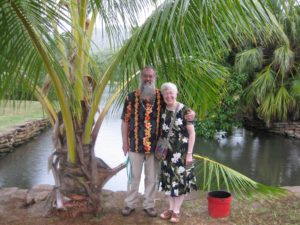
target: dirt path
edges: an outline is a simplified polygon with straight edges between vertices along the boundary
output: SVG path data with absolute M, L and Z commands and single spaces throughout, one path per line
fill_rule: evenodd
M 182 215 L 180 224 L 187 225 L 217 225 L 221 224 L 228 225 L 238 224 L 245 225 L 267 225 L 300 224 L 300 206 L 299 187 L 295 193 L 291 193 L 287 196 L 274 200 L 259 199 L 243 201 L 234 199 L 231 205 L 231 216 L 219 219 L 210 218 L 208 214 L 206 194 L 202 192 L 195 192 L 188 196 L 183 204 Z M 65 214 L 53 215 L 50 217 L 45 216 L 45 201 L 24 207 L 24 200 L 16 198 L 12 199 L 0 199 L 0 224 L 3 225 L 91 225 L 118 225 L 157 224 L 170 224 L 170 222 L 162 220 L 158 218 L 151 218 L 146 215 L 140 207 L 128 217 L 124 217 L 120 214 L 120 210 L 123 206 L 124 192 L 115 192 L 105 191 L 103 199 L 105 201 L 103 214 L 96 216 L 89 214 L 82 215 L 74 218 Z M 156 201 L 157 210 L 161 212 L 167 207 L 167 203 L 162 193 L 158 193 Z M 142 206 L 142 196 L 140 196 L 140 206 Z

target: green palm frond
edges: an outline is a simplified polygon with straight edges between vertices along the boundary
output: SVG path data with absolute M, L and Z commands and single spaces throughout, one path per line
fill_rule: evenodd
M 259 73 L 258 72 L 256 79 L 247 87 L 246 88 L 241 97 L 245 110 L 249 112 L 253 112 L 250 110 L 255 110 L 259 105 L 264 104 L 264 106 L 260 106 L 260 110 L 261 116 L 262 114 L 264 118 L 268 118 L 268 121 L 270 121 L 272 113 L 271 115 L 267 115 L 267 110 L 268 108 L 269 110 L 273 103 L 267 104 L 270 101 L 265 101 L 266 96 L 269 96 L 267 100 L 270 100 L 270 93 L 273 93 L 275 89 L 276 85 L 275 75 L 273 71 L 272 71 L 270 67 L 268 67 Z
M 300 22 L 299 15 L 299 2 L 297 1 L 291 0 L 293 1 L 289 1 L 279 0 L 278 3 L 280 10 L 277 11 L 277 12 L 279 19 L 283 25 L 284 30 L 285 32 L 289 37 L 291 41 L 295 42 L 299 41 L 299 36 L 298 34 Z
M 201 190 L 208 191 L 225 189 L 228 191 L 232 192 L 239 198 L 245 198 L 259 194 L 271 196 L 278 196 L 282 195 L 286 193 L 286 191 L 278 187 L 274 187 L 268 186 L 258 183 L 244 175 L 220 163 L 206 157 L 195 154 L 193 156 L 196 161 L 195 171 L 198 179 L 200 179 L 200 182 L 198 181 Z
M 225 79 L 229 75 L 229 71 L 221 65 L 207 60 L 195 59 L 191 58 L 188 64 L 185 60 L 181 65 L 180 63 L 174 64 L 168 66 L 168 70 L 174 72 L 161 77 L 159 80 L 159 85 L 170 80 L 176 84 L 180 90 L 178 98 L 186 104 L 191 107 L 198 112 L 200 117 L 204 116 L 206 112 L 218 103 L 219 99 L 219 94 Z
M 128 35 L 132 30 L 132 29 L 137 27 L 141 21 L 141 18 L 149 13 L 149 10 L 156 8 L 158 3 L 157 0 L 130 1 L 123 1 L 115 0 L 111 1 L 93 0 L 88 1 L 90 6 L 93 11 L 98 11 L 98 18 L 99 24 L 102 24 L 105 31 L 108 34 L 110 43 L 114 47 L 112 48 L 116 49 L 121 46 L 128 37 Z
M 54 43 L 50 33 L 52 27 L 51 24 L 47 19 L 50 11 L 52 15 L 58 15 L 55 7 L 56 2 L 49 1 L 46 5 L 44 1 L 19 1 L 9 1 L 1 2 L 1 8 L 0 29 L 7 32 L 0 32 L 0 48 L 5 50 L 1 52 L 2 56 L 0 60 L 6 60 L 8 64 L 13 62 L 17 68 L 12 68 L 9 66 L 0 68 L 0 74 L 6 76 L 6 80 L 10 78 L 10 74 L 16 76 L 11 81 L 10 87 L 15 84 L 13 83 L 23 79 L 25 80 L 23 88 L 26 90 L 26 84 L 37 82 L 31 82 L 30 78 L 39 76 L 40 63 L 42 64 L 47 71 L 53 82 L 58 100 L 61 107 L 62 116 L 66 125 L 66 135 L 68 139 L 68 149 L 70 161 L 74 163 L 76 159 L 75 152 L 75 137 L 71 114 L 68 100 L 67 99 L 68 92 L 65 91 L 62 80 L 63 76 L 63 71 L 62 71 L 58 61 L 55 57 L 54 51 L 50 47 L 48 42 Z M 2 91 L 6 91 L 0 86 L 0 96 L 3 95 Z M 20 47 L 16 49 L 15 43 Z M 5 62 L 1 62 L 0 65 L 6 64 Z M 17 31 L 17 35 L 12 32 Z M 16 56 L 15 60 L 12 56 Z M 59 15 L 55 18 L 60 18 Z M 33 62 L 33 65 L 28 64 Z M 22 40 L 25 44 L 21 42 Z
M 276 69 L 278 68 L 281 75 L 283 79 L 293 66 L 294 64 L 294 52 L 290 50 L 291 49 L 287 46 L 281 46 L 274 51 L 274 57 L 273 64 Z
M 263 53 L 261 48 L 259 46 L 258 48 L 254 48 L 252 49 L 246 50 L 237 54 L 235 60 L 235 66 L 236 70 L 240 73 L 250 73 L 257 69 L 260 69 L 262 65 L 263 57 Z
M 243 109 L 251 114 L 252 114 L 253 110 L 257 107 L 258 103 L 256 97 L 256 95 L 255 90 L 253 86 L 249 85 L 243 92 L 241 95 L 241 100 L 243 107 Z
M 47 1 L 48 7 L 46 7 L 44 1 L 34 1 L 30 0 L 18 1 L 6 1 L 2 0 L 0 3 L 1 7 L 0 20 L 0 28 L 3 32 L 0 33 L 0 46 L 1 50 L 0 57 L 0 74 L 5 74 L 9 75 L 9 82 L 4 86 L 0 85 L 0 96 L 3 96 L 3 92 L 11 92 L 15 90 L 16 84 L 18 84 L 19 91 L 27 90 L 26 85 L 21 86 L 24 83 L 31 83 L 41 76 L 41 72 L 44 68 L 43 60 L 37 50 L 34 46 L 39 42 L 41 43 L 42 47 L 46 50 L 52 65 L 59 65 L 59 63 L 55 56 L 55 55 L 58 50 L 51 34 L 52 30 L 52 25 L 49 16 L 53 20 L 67 24 L 69 23 L 63 12 L 54 8 L 56 1 Z M 30 36 L 19 16 L 21 15 L 29 26 L 33 27 L 37 39 L 35 40 Z M 56 69 L 57 75 L 61 76 L 60 65 Z M 23 82 L 16 82 L 23 79 L 28 81 Z M 21 13 L 18 15 L 16 9 Z
M 259 73 L 258 73 L 256 78 L 252 83 L 250 86 L 252 86 L 258 99 L 262 99 L 269 93 L 273 91 L 276 86 L 275 74 L 274 73 L 270 67 L 268 67 L 262 71 Z
M 294 80 L 293 80 L 292 84 L 291 89 L 292 92 L 291 92 L 293 96 L 298 97 L 296 98 L 300 98 L 300 80 L 299 78 Z
M 253 83 L 247 89 L 243 96 L 248 96 L 248 102 L 254 103 L 256 99 L 257 104 L 246 105 L 246 107 L 255 112 L 268 123 L 274 120 L 299 120 L 299 97 L 297 89 L 293 80 L 297 78 L 298 73 L 299 75 L 298 64 L 299 59 L 298 55 L 299 35 L 296 34 L 300 27 L 300 8 L 297 1 L 273 0 L 275 1 L 265 1 L 274 14 L 274 24 L 276 24 L 278 35 L 282 37 L 278 40 L 274 42 L 270 41 L 268 36 L 264 36 L 263 39 L 258 38 L 258 42 L 251 41 L 241 46 L 253 45 L 262 47 L 264 54 L 264 58 L 261 62 L 265 69 L 257 75 L 256 79 L 252 82 L 250 77 L 249 81 Z M 255 70 L 255 65 L 246 64 L 251 67 L 250 72 Z M 242 68 L 240 68 L 239 72 L 243 72 Z M 273 29 L 272 36 L 274 33 Z
M 275 93 L 273 92 L 269 92 L 262 101 L 260 106 L 258 108 L 258 113 L 264 120 L 268 125 L 275 117 L 276 113 L 275 97 L 274 98 Z
M 281 86 L 277 92 L 275 98 L 274 105 L 275 103 L 275 114 L 277 119 L 280 120 L 285 120 L 287 119 L 287 115 L 289 111 L 292 111 L 295 105 L 295 101 L 293 97 L 292 97 L 284 86 Z
M 293 80 L 291 86 L 291 92 L 290 92 L 292 97 L 295 99 L 295 106 L 294 111 L 295 113 L 293 119 L 295 120 L 299 118 L 300 116 L 300 79 L 298 78 L 297 78 Z
M 137 52 L 127 59 L 127 61 L 139 58 L 138 63 L 143 65 L 143 61 L 154 63 L 158 61 L 165 62 L 180 58 L 184 55 L 196 58 L 200 56 L 211 59 L 218 57 L 219 52 L 215 49 L 229 50 L 231 47 L 227 40 L 232 40 L 236 42 L 243 42 L 246 38 L 255 39 L 250 21 L 260 27 L 264 22 L 268 22 L 268 17 L 260 5 L 250 1 L 243 2 L 233 1 L 210 1 L 202 2 L 190 0 L 191 1 L 176 1 L 165 1 L 148 19 L 141 27 L 136 30 L 132 37 L 134 45 L 130 46 L 130 51 L 136 48 L 143 50 L 137 56 Z M 150 56 L 147 50 L 150 48 L 154 50 Z M 256 8 L 256 11 L 250 10 L 251 7 Z M 243 36 L 237 35 L 243 32 Z M 263 21 L 261 17 L 265 16 Z

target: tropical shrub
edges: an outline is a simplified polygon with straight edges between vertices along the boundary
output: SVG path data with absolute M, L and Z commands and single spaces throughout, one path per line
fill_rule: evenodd
M 239 74 L 232 71 L 225 81 L 224 88 L 220 94 L 221 96 L 220 101 L 214 109 L 208 112 L 204 119 L 200 120 L 196 122 L 196 131 L 198 135 L 207 138 L 213 138 L 217 132 L 222 131 L 227 135 L 231 134 L 234 127 L 239 127 L 242 123 L 242 119 L 240 107 L 240 98 L 245 86 L 248 77 L 244 74 Z

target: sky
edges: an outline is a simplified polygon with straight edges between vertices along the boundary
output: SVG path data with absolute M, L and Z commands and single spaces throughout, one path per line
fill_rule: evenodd
M 94 46 L 92 48 L 93 51 L 97 51 L 97 49 L 98 47 L 100 51 L 103 50 L 109 50 L 110 48 L 109 39 L 107 34 L 103 28 L 103 24 L 100 19 L 98 19 L 95 25 L 95 29 L 93 34 L 92 41 L 94 42 Z M 138 23 L 139 26 L 142 25 L 149 16 L 155 9 L 154 5 L 153 7 L 151 7 L 141 11 L 139 16 Z M 124 38 L 126 39 L 129 35 L 130 34 L 124 34 Z M 163 1 L 164 0 L 159 0 L 157 4 L 161 4 Z M 131 31 L 127 32 L 130 33 L 130 32 Z

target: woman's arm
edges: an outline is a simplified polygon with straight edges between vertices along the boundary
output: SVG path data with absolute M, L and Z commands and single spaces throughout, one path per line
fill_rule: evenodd
M 186 159 L 186 166 L 188 166 L 192 164 L 193 158 L 192 153 L 193 155 L 193 151 L 195 140 L 195 132 L 194 125 L 192 124 L 187 124 L 187 130 L 189 135 L 188 144 L 188 149 Z

